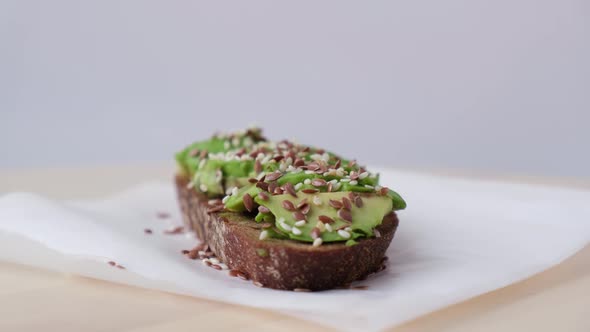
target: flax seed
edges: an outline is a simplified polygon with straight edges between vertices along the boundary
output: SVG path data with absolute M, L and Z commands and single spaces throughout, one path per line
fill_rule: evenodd
M 328 216 L 324 215 L 320 215 L 318 218 L 319 220 L 325 224 L 329 224 L 334 223 L 334 220 Z

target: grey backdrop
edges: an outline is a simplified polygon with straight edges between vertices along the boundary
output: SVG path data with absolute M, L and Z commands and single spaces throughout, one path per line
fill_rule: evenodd
M 264 127 L 270 138 L 298 138 L 301 142 L 318 144 L 365 161 L 396 166 L 453 168 L 554 175 L 590 175 L 590 64 L 590 2 L 582 0 L 438 1 L 195 1 L 0 1 L 0 167 L 34 167 L 142 162 L 170 160 L 172 153 L 193 139 L 204 138 L 218 128 L 239 128 L 253 121 Z

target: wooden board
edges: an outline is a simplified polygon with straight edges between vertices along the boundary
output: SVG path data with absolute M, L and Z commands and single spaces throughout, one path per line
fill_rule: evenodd
M 146 290 L 70 275 L 66 275 L 0 262 L 0 331 L 143 331 L 200 331 L 223 330 L 256 331 L 327 331 L 324 327 L 268 311 Z M 529 279 L 424 316 L 393 329 L 398 332 L 425 331 L 590 331 L 590 245 L 561 264 Z M 39 192 L 56 198 L 93 197 L 108 194 L 148 179 L 169 179 L 174 169 L 164 166 L 122 166 L 78 169 L 28 170 L 0 171 L 0 192 L 22 190 Z M 529 182 L 590 188 L 589 180 L 525 178 Z

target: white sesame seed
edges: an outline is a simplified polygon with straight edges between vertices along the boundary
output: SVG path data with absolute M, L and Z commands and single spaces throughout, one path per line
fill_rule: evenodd
M 304 169 L 299 168 L 297 168 L 292 172 L 296 174 L 304 171 L 302 170 Z
M 287 157 L 289 158 L 286 158 L 285 163 L 290 166 L 291 166 L 293 162 L 293 159 L 291 157 Z
M 211 264 L 208 258 L 206 258 L 202 260 L 202 263 L 205 265 L 209 265 L 207 263 Z
M 287 173 L 288 172 L 294 172 L 296 169 L 294 166 L 290 165 L 286 168 Z
M 380 191 L 383 187 L 379 185 L 378 185 L 373 188 L 377 191 Z
M 305 225 L 306 224 L 306 220 L 300 220 L 294 223 L 296 224 L 293 225 L 300 227 Z
M 376 238 L 380 238 L 381 236 L 381 234 L 379 230 L 375 229 L 373 230 L 374 232 L 374 234 Z
M 236 137 L 232 139 L 232 143 L 234 146 L 238 146 L 240 145 L 240 141 L 239 138 Z
M 228 266 L 222 263 L 218 263 L 220 264 L 216 264 L 219 265 L 222 269 L 223 270 L 227 270 L 229 269 Z
M 343 230 L 350 232 L 352 231 L 351 227 L 347 227 Z
M 334 184 L 332 189 L 334 190 L 332 191 L 338 191 L 341 187 L 341 183 L 338 183 Z
M 315 172 L 310 170 L 306 170 L 304 173 L 308 175 L 314 174 Z
M 241 156 L 240 159 L 242 161 L 250 160 L 251 158 L 249 155 L 245 154 Z
M 377 178 L 378 174 L 379 173 L 371 173 L 369 177 L 375 179 L 373 178 Z
M 271 159 L 271 155 L 267 155 L 261 160 L 261 164 L 265 164 L 269 162 Z
M 232 190 L 232 195 L 236 196 L 237 194 L 238 196 L 238 189 L 237 187 L 233 187 Z
M 358 181 L 357 180 L 353 180 L 349 182 L 351 186 L 352 185 L 357 185 L 358 183 Z
M 311 179 L 305 179 L 304 182 L 304 184 L 309 185 L 311 184 Z
M 366 184 L 366 185 L 363 186 L 370 189 L 374 189 L 375 188 L 371 185 Z
M 318 197 L 317 195 L 313 197 L 313 204 L 318 206 L 322 205 L 322 201 L 319 196 Z
M 319 237 L 317 238 L 313 241 L 313 246 L 315 247 L 319 247 L 323 242 L 322 238 Z
M 322 158 L 322 156 L 316 153 L 311 155 L 310 154 L 310 158 L 315 161 L 316 161 Z
M 295 190 L 300 190 L 303 184 L 304 183 L 297 183 L 294 187 Z
M 226 149 L 230 149 L 231 145 L 232 144 L 228 141 L 224 142 L 224 148 Z
M 193 183 L 192 181 L 188 183 L 186 187 L 188 189 L 192 189 L 194 186 L 194 181 Z
M 299 228 L 293 227 L 292 226 L 292 230 L 291 230 L 293 234 L 297 235 L 301 235 L 302 234 L 301 230 L 297 229 Z
M 281 163 L 279 167 L 279 169 L 281 172 L 285 172 L 287 168 L 287 165 L 285 163 Z
M 198 251 L 198 255 L 201 256 L 205 256 L 206 255 L 205 251 Z
M 208 200 L 208 204 L 210 205 L 214 205 L 218 203 L 218 200 L 216 199 L 210 199 L 212 200 Z
M 350 238 L 350 233 L 344 230 L 338 230 L 338 234 L 342 237 L 346 239 Z
M 265 172 L 260 172 L 262 173 L 259 173 L 256 177 L 257 180 L 261 180 L 266 174 Z
M 352 181 L 348 178 L 344 178 L 340 179 L 340 182 L 348 182 Z
M 334 185 L 339 181 L 335 179 L 331 179 L 333 180 L 328 181 Z
M 213 257 L 211 258 L 209 258 L 210 263 L 215 264 L 219 264 L 220 262 L 217 258 Z
M 283 217 L 278 217 L 280 218 L 276 221 L 280 223 L 284 223 L 285 222 L 285 218 Z
M 257 154 L 256 159 L 258 160 L 263 159 L 265 155 L 261 152 Z
M 199 189 L 203 192 L 207 192 L 208 188 L 205 184 L 200 184 Z
M 267 238 L 268 236 L 268 231 L 264 230 L 260 233 L 259 240 L 263 240 Z
M 330 158 L 329 154 L 327 152 L 323 154 L 321 159 L 326 162 L 328 162 Z
M 321 231 L 319 232 L 323 232 L 326 228 L 325 229 L 325 224 L 323 222 L 319 221 L 318 221 L 316 225 L 316 227 Z
M 253 141 L 252 140 L 250 137 L 246 137 L 243 142 L 244 145 L 248 147 L 252 146 L 253 145 Z
M 364 179 L 370 174 L 367 172 L 363 172 L 359 174 L 359 179 Z
M 292 229 L 292 227 L 284 222 L 282 223 L 280 223 L 281 228 L 282 228 L 286 231 L 291 231 Z
M 332 232 L 333 230 L 333 229 L 330 224 L 325 224 L 325 228 L 328 232 Z

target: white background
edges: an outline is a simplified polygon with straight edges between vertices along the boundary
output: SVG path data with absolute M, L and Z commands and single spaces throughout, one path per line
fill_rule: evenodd
M 473 169 L 499 172 L 590 176 L 590 2 L 582 0 L 440 1 L 145 1 L 34 1 L 0 0 L 0 167 L 32 167 L 151 162 L 171 159 L 174 152 L 192 140 L 203 138 L 220 128 L 236 129 L 254 121 L 265 128 L 269 138 L 298 138 L 301 142 L 318 144 L 363 161 L 392 166 Z

